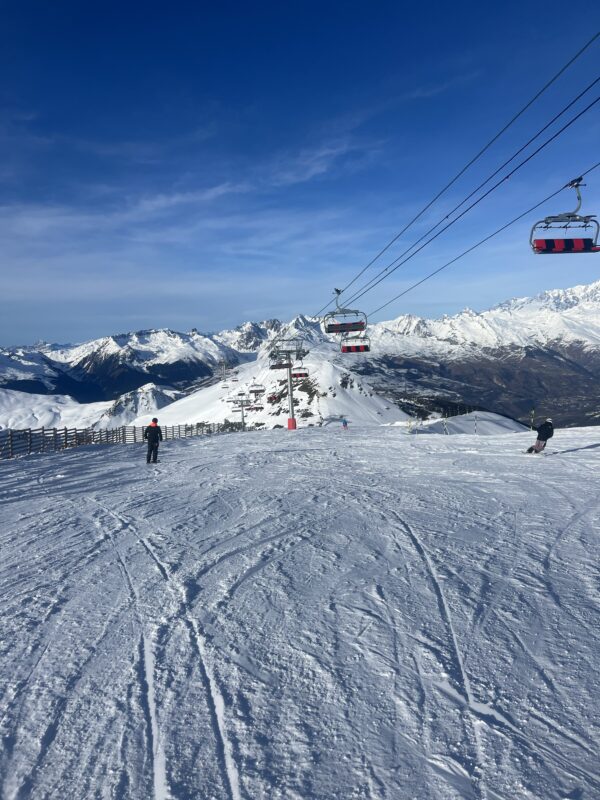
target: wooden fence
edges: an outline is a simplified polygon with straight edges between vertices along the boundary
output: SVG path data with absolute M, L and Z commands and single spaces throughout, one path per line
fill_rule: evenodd
M 10 429 L 0 430 L 0 460 L 37 453 L 52 452 L 85 445 L 100 444 L 130 444 L 144 442 L 143 438 L 145 427 L 123 426 L 117 428 L 104 430 L 65 428 Z M 164 440 L 169 440 L 237 431 L 242 430 L 242 423 L 232 422 L 224 424 L 199 423 L 191 425 L 160 426 Z

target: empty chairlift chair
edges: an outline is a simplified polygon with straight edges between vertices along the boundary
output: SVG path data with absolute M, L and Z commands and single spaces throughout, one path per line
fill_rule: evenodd
M 301 363 L 303 358 L 308 355 L 308 351 L 305 346 L 305 341 L 301 338 L 291 338 L 287 339 L 282 339 L 278 346 L 280 350 L 288 354 L 290 358 L 297 362 Z
M 370 352 L 370 340 L 366 337 L 362 337 L 359 339 L 356 337 L 347 337 L 341 340 L 341 353 L 351 353 Z
M 270 362 L 269 367 L 271 370 L 280 369 L 287 369 L 292 367 L 292 363 L 290 353 L 282 350 L 274 350 L 269 353 L 269 358 Z
M 309 374 L 307 369 L 303 367 L 293 367 L 291 374 L 292 379 L 297 380 L 302 380 L 308 378 Z
M 567 184 L 567 188 L 574 188 L 577 194 L 578 204 L 574 211 L 546 217 L 533 225 L 530 236 L 530 244 L 535 254 L 567 254 L 600 252 L 598 241 L 600 226 L 595 215 L 582 215 L 578 213 L 582 203 L 580 188 L 583 184 L 580 177 Z M 592 235 L 568 238 L 566 234 L 569 229 L 579 230 Z M 546 238 L 546 234 L 562 232 L 560 236 Z M 543 234 L 543 238 L 538 238 L 539 234 Z
M 342 353 L 370 352 L 370 341 L 366 333 L 368 322 L 366 314 L 360 310 L 347 308 L 339 306 L 339 297 L 342 291 L 335 288 L 336 300 L 336 309 L 326 314 L 323 320 L 325 332 L 340 335 L 340 349 Z

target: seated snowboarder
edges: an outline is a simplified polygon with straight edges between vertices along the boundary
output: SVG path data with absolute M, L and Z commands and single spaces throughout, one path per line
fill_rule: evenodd
M 147 460 L 147 464 L 151 461 L 156 464 L 157 460 L 159 443 L 163 439 L 161 429 L 158 425 L 158 418 L 153 418 L 151 424 L 144 430 L 144 439 L 148 441 Z
M 527 453 L 539 453 L 545 449 L 548 439 L 552 438 L 554 431 L 552 420 L 551 418 L 547 418 L 537 430 L 537 439 L 533 446 L 528 448 Z

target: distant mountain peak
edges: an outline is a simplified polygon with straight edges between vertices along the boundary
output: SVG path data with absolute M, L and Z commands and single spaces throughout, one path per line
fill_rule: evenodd
M 588 284 L 584 284 L 564 289 L 556 289 L 546 290 L 532 297 L 513 298 L 503 302 L 491 308 L 490 311 L 501 310 L 514 310 L 537 306 L 541 306 L 558 311 L 566 310 L 588 302 L 600 304 L 600 280 Z

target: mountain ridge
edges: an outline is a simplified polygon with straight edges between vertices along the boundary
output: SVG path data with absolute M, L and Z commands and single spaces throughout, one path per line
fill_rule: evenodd
M 236 327 L 206 334 L 195 328 L 185 333 L 168 328 L 153 328 L 108 336 L 73 345 L 41 343 L 26 347 L 0 348 L 0 388 L 40 394 L 68 395 L 81 402 L 110 401 L 116 405 L 123 396 L 152 383 L 160 390 L 188 393 L 217 382 L 222 364 L 241 365 L 266 357 L 274 336 L 302 336 L 319 359 L 342 364 L 346 370 L 369 381 L 375 391 L 391 399 L 405 411 L 422 415 L 464 404 L 524 419 L 532 409 L 542 406 L 569 425 L 596 423 L 600 417 L 596 405 L 600 375 L 600 281 L 564 289 L 547 290 L 535 296 L 512 298 L 483 311 L 465 310 L 433 320 L 410 314 L 368 325 L 372 352 L 362 355 L 340 356 L 336 337 L 324 334 L 318 319 L 299 314 L 287 324 L 275 319 L 245 322 Z M 133 407 L 132 401 L 123 401 L 126 408 Z

